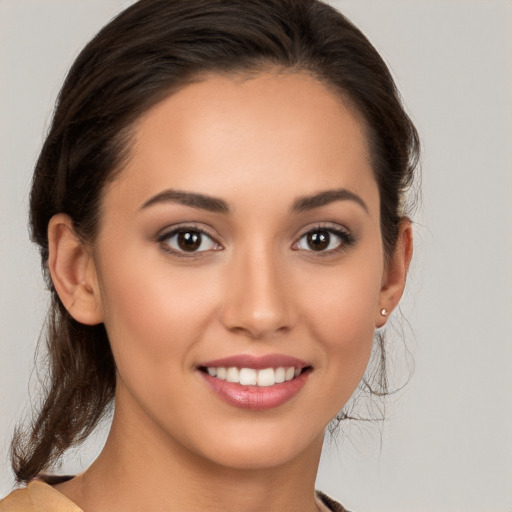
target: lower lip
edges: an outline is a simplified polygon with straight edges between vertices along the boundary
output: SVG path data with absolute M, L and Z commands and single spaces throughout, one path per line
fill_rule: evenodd
M 252 386 L 248 386 L 237 383 L 233 383 L 213 377 L 206 373 L 200 372 L 202 376 L 212 390 L 222 399 L 230 405 L 243 409 L 258 410 L 265 410 L 275 408 L 291 400 L 302 388 L 306 382 L 310 371 L 305 371 L 295 378 L 285 382 L 266 387 Z

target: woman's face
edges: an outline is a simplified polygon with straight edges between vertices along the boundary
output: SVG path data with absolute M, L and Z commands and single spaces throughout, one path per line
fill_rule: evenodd
M 107 187 L 103 198 L 100 229 L 93 250 L 102 318 L 107 330 L 118 370 L 115 424 L 144 443 L 154 443 L 226 466 L 246 469 L 279 465 L 321 445 L 324 428 L 348 400 L 363 375 L 369 357 L 375 326 L 381 325 L 385 275 L 379 215 L 379 192 L 372 173 L 364 130 L 358 116 L 320 82 L 302 74 L 263 74 L 245 79 L 213 76 L 187 87 L 158 104 L 137 122 L 130 158 L 117 179 Z

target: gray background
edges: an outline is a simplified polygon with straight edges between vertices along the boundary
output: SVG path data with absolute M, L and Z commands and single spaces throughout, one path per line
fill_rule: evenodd
M 333 2 L 366 33 L 389 64 L 423 141 L 423 206 L 416 216 L 416 255 L 402 310 L 412 328 L 406 330 L 406 342 L 415 359 L 415 372 L 405 390 L 389 402 L 385 426 L 361 424 L 348 427 L 326 450 L 317 485 L 339 499 L 350 509 L 367 512 L 512 511 L 512 229 L 512 2 L 508 0 L 346 0 Z M 34 351 L 47 301 L 40 275 L 38 255 L 27 239 L 26 206 L 32 166 L 39 151 L 62 78 L 79 49 L 106 21 L 131 2 L 118 0 L 0 0 L 0 457 L 0 497 L 11 489 L 12 479 L 7 460 L 9 438 L 16 421 L 27 408 L 30 393 L 37 398 L 34 373 L 29 387 Z M 88 464 L 100 448 L 103 431 L 79 453 L 70 454 L 62 471 L 76 471 Z

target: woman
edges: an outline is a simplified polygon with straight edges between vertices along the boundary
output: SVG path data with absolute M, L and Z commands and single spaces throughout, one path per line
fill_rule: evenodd
M 180 1 L 142 0 L 117 17 L 92 40 L 78 57 L 61 91 L 52 126 L 36 166 L 31 197 L 32 236 L 39 245 L 53 301 L 47 339 L 52 360 L 52 386 L 31 432 L 13 441 L 13 467 L 20 482 L 33 482 L 1 502 L 0 510 L 207 510 L 345 510 L 313 488 L 325 429 L 339 413 L 362 379 L 374 345 L 382 350 L 381 330 L 401 297 L 412 252 L 411 224 L 406 215 L 405 194 L 412 181 L 419 148 L 416 131 L 404 111 L 387 68 L 365 37 L 334 9 L 316 1 Z M 68 447 L 87 437 L 115 398 L 112 427 L 103 451 L 88 470 L 72 479 L 43 475 Z

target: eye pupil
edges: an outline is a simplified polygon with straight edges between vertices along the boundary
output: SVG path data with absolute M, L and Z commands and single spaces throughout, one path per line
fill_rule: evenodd
M 177 239 L 178 245 L 183 251 L 191 252 L 196 250 L 200 247 L 201 243 L 201 236 L 200 232 L 190 231 L 179 232 Z
M 324 250 L 329 246 L 330 242 L 330 233 L 327 231 L 318 231 L 307 234 L 307 241 L 310 248 L 315 251 L 320 251 Z

